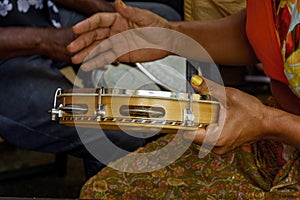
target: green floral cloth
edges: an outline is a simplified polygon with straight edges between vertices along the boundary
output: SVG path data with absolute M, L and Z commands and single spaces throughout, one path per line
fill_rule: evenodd
M 199 160 L 198 154 L 200 147 L 193 143 L 188 150 L 175 162 L 168 166 L 159 170 L 147 173 L 128 173 L 119 171 L 109 167 L 104 168 L 103 170 L 86 182 L 81 191 L 80 198 L 85 199 L 290 199 L 300 198 L 300 159 L 298 151 L 292 147 L 273 142 L 261 141 L 261 142 L 241 147 L 223 156 L 218 156 L 212 153 Z M 173 143 L 174 147 L 178 147 L 184 143 L 183 139 L 173 140 L 173 135 L 169 134 L 162 137 L 137 150 L 138 153 L 147 152 L 153 152 L 158 149 L 171 142 Z M 115 166 L 126 165 L 127 168 L 137 169 L 150 164 L 147 160 L 127 162 L 126 156 L 111 164 L 110 166 Z M 168 158 L 158 154 L 156 162 L 152 160 L 152 163 L 160 163 Z

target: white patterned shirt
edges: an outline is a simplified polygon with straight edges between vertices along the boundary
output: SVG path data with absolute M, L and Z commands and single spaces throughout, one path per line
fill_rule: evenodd
M 29 26 L 44 27 L 53 26 L 58 28 L 62 26 L 61 25 L 59 15 L 59 10 L 57 6 L 50 0 L 0 0 L 0 26 Z

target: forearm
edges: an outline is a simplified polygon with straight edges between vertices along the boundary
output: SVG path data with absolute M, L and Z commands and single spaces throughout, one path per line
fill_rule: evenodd
M 41 55 L 57 60 L 57 61 L 70 62 L 70 53 L 66 50 L 66 46 L 75 38 L 75 36 L 70 28 L 62 28 L 58 29 L 54 28 L 47 28 L 25 27 L 7 27 L 3 28 L 0 28 L 0 59 L 3 60 L 21 56 Z
M 264 115 L 266 115 L 265 120 L 266 133 L 265 134 L 264 139 L 269 139 L 281 142 L 287 144 L 291 145 L 299 149 L 300 149 L 300 116 L 294 115 L 281 110 L 272 108 L 268 108 Z
M 64 6 L 68 8 L 82 13 L 85 14 L 91 15 L 98 12 L 113 12 L 114 10 L 114 9 L 111 3 L 104 0 L 52 0 L 55 2 Z
M 172 29 L 183 33 L 187 35 L 197 41 L 207 51 L 214 61 L 219 64 L 230 65 L 244 65 L 256 63 L 258 62 L 257 58 L 247 38 L 245 29 L 246 17 L 246 13 L 243 11 L 235 15 L 213 21 L 205 22 L 170 22 Z
M 12 27 L 7 27 L 5 28 L 0 28 L 0 59 L 2 60 L 20 56 L 26 56 L 36 54 L 40 54 L 40 50 L 39 46 L 41 42 L 41 35 L 45 33 L 42 29 L 38 28 L 34 28 Z

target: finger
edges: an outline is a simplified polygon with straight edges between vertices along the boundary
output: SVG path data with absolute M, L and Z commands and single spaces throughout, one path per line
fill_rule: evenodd
M 72 27 L 73 32 L 76 34 L 82 34 L 93 30 L 97 28 L 106 28 L 111 26 L 115 21 L 118 14 L 116 13 L 96 13 L 90 17 L 78 23 Z
M 112 42 L 111 38 L 108 38 L 108 39 L 96 41 L 93 42 L 90 46 L 86 47 L 78 53 L 75 54 L 72 58 L 73 63 L 76 64 L 82 63 L 85 60 L 86 63 L 88 59 L 90 62 L 91 60 L 97 58 L 95 57 L 101 56 L 101 53 L 105 52 L 111 49 L 113 49 L 114 42 Z
M 200 144 L 202 144 L 198 154 L 199 158 L 203 158 L 205 156 L 210 152 L 218 148 L 217 144 L 221 134 L 222 129 L 217 125 L 219 124 L 210 124 L 206 129 L 206 134 L 204 138 L 201 142 L 203 142 Z M 199 142 L 198 140 L 197 142 Z
M 153 16 L 157 16 L 155 14 L 145 9 L 135 8 L 137 7 L 128 6 L 121 0 L 115 0 L 114 6 L 116 11 L 125 18 L 141 26 L 146 26 L 152 23 L 153 21 Z
M 221 129 L 219 128 L 218 124 L 214 123 L 212 124 L 211 124 L 205 129 L 200 129 L 196 131 L 187 131 L 183 134 L 183 138 L 187 140 L 193 140 L 195 143 L 200 144 L 204 144 L 210 146 L 214 146 L 217 142 L 219 138 L 221 133 Z
M 199 76 L 194 74 L 191 79 L 190 81 L 192 85 L 192 86 L 195 90 L 201 94 L 210 94 L 210 92 L 203 77 Z
M 97 29 L 94 31 L 88 32 L 81 35 L 72 42 L 67 46 L 68 51 L 72 53 L 75 53 L 86 47 L 91 45 L 94 41 L 102 40 L 108 37 L 110 32 L 109 28 L 103 28 L 101 29 Z
M 104 69 L 106 66 L 107 65 L 117 61 L 116 60 L 117 56 L 116 56 L 114 51 L 110 50 L 106 52 L 103 52 L 100 56 L 96 56 L 95 58 L 88 59 L 83 62 L 81 66 L 81 69 L 84 71 L 90 71 L 94 69 L 99 68 Z
M 98 41 L 89 46 L 72 56 L 72 63 L 76 64 L 80 64 L 85 60 L 86 60 L 93 50 L 94 49 L 96 48 L 101 41 Z
M 192 141 L 198 144 L 202 144 L 203 141 L 206 135 L 206 130 L 204 129 L 199 129 L 201 130 L 193 131 L 187 131 L 183 133 L 183 138 L 186 140 Z
M 225 87 L 214 82 L 197 75 L 193 75 L 191 79 L 191 83 L 193 88 L 198 92 L 201 94 L 209 94 L 216 98 L 221 102 L 224 103 L 226 99 Z
M 90 62 L 94 62 L 96 59 L 98 63 L 99 62 L 105 63 L 109 60 L 107 60 L 104 62 L 100 61 L 107 58 L 105 57 L 101 54 L 110 51 L 114 52 L 114 54 L 115 58 L 111 58 L 110 61 L 115 61 L 118 57 L 123 55 L 128 52 L 130 52 L 131 48 L 135 48 L 131 46 L 130 47 L 128 39 L 127 39 L 121 35 L 123 34 L 119 34 L 104 40 L 100 40 L 91 44 L 90 46 L 79 53 L 76 54 L 72 59 L 75 64 L 75 62 L 77 63 L 84 60 L 84 61 L 86 65 L 84 66 L 88 66 L 87 63 Z M 87 68 L 86 68 L 86 70 L 91 70 Z

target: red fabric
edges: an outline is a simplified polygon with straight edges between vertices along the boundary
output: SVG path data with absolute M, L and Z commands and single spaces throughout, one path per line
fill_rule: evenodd
M 247 0 L 247 20 L 246 29 L 247 35 L 252 46 L 256 54 L 264 66 L 264 70 L 267 76 L 271 78 L 279 81 L 284 83 L 288 85 L 289 83 L 284 73 L 283 59 L 276 35 L 274 21 L 272 4 L 272 0 Z

